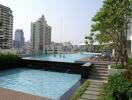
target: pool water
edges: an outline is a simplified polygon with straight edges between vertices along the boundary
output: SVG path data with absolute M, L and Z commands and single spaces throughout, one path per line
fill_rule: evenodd
M 78 74 L 71 74 L 55 72 L 46 71 L 40 70 L 31 69 L 15 68 L 17 69 L 13 69 L 2 71 L 0 71 L 0 87 L 11 89 L 18 91 L 19 91 L 35 95 L 42 96 L 54 99 L 58 99 L 68 90 L 76 83 L 81 79 L 81 76 Z
M 22 58 L 25 59 L 29 59 L 34 60 L 47 61 L 52 61 L 65 62 L 74 62 L 79 59 L 87 57 L 89 58 L 94 56 L 98 54 L 60 54 L 62 55 L 56 54 L 58 55 L 46 55 L 40 56 L 26 57 Z

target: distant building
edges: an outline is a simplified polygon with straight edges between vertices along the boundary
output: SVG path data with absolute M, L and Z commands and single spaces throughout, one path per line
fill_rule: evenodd
M 12 39 L 13 25 L 13 19 L 12 10 L 8 7 L 1 5 L 0 6 L 0 48 L 3 49 L 8 49 L 12 48 Z
M 52 43 L 50 45 L 47 45 L 45 54 L 46 53 L 49 54 L 59 54 L 63 53 L 63 44 L 61 43 L 51 42 Z
M 16 29 L 15 33 L 13 46 L 16 48 L 22 48 L 24 45 L 25 40 L 24 35 L 24 33 L 22 29 Z
M 74 51 L 72 50 L 74 49 L 72 44 L 69 42 L 64 42 L 63 44 L 64 48 L 63 46 L 63 51 L 68 53 L 69 51 L 69 53 Z
M 55 42 L 51 42 L 51 44 L 49 45 L 47 45 L 46 49 L 46 53 L 49 54 L 62 54 L 73 53 L 77 53 L 78 51 L 78 46 L 77 45 L 73 45 L 69 42 L 59 43 Z
M 31 46 L 29 41 L 26 41 L 24 46 L 23 47 L 23 53 L 26 55 L 30 55 L 31 54 L 30 50 L 31 52 Z
M 46 20 L 45 19 L 44 15 L 43 14 L 41 18 L 35 22 L 32 22 L 31 25 L 31 41 L 30 39 L 31 43 L 31 51 L 33 55 L 45 54 L 46 53 L 46 49 L 47 45 L 50 45 L 51 43 L 51 27 L 48 25 Z

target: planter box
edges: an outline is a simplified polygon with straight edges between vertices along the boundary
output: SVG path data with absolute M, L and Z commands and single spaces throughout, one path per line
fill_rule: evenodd
M 119 75 L 124 71 L 126 70 L 124 69 L 119 69 L 111 68 L 110 64 L 109 66 L 108 64 L 108 75 Z

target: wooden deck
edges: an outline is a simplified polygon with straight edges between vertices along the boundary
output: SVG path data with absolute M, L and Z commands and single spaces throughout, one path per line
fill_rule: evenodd
M 78 60 L 75 61 L 79 63 L 79 62 L 82 63 L 80 62 L 84 63 L 89 62 L 95 64 L 114 64 L 116 62 L 112 61 L 103 61 L 99 59 L 91 58 L 82 58 Z
M 54 99 L 50 99 L 45 97 L 37 96 L 25 93 L 16 91 L 10 89 L 0 88 L 0 100 L 52 100 Z

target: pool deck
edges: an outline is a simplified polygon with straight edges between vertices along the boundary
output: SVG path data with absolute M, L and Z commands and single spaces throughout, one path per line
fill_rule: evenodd
M 82 58 L 78 60 L 75 61 L 79 63 L 79 62 L 82 63 L 80 62 L 84 63 L 89 62 L 95 64 L 114 64 L 116 62 L 114 61 L 106 61 L 98 60 L 94 58 Z
M 25 93 L 16 91 L 10 89 L 0 88 L 0 100 L 52 100 L 54 99 L 50 99 L 45 97 L 37 96 Z

